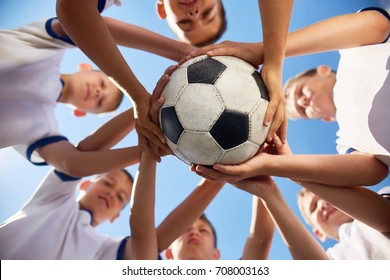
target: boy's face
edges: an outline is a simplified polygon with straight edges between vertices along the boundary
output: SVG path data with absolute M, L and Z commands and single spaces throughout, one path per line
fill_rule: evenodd
M 214 246 L 214 236 L 211 228 L 209 224 L 199 218 L 184 234 L 177 239 L 171 244 L 170 249 L 172 253 L 172 258 L 175 260 L 208 260 L 219 259 L 219 251 Z
M 87 181 L 82 184 L 81 189 L 86 192 L 84 196 L 79 201 L 81 209 L 90 210 L 93 214 L 93 225 L 96 225 L 108 220 L 112 222 L 118 217 L 121 210 L 127 203 L 130 200 L 132 188 L 132 184 L 127 175 L 121 170 L 109 172 L 98 177 L 96 181 L 91 182 Z
M 121 94 L 119 90 L 108 78 L 102 71 L 84 70 L 71 75 L 71 79 L 65 85 L 67 103 L 74 105 L 78 109 L 84 112 L 94 113 L 98 114 L 99 113 L 109 112 L 115 110 L 121 98 Z
M 326 237 L 330 237 L 334 239 L 338 240 L 338 229 L 340 225 L 351 222 L 353 219 L 316 195 L 308 191 L 302 199 L 302 207 L 304 212 L 303 215 L 308 218 L 312 225 L 314 234 L 322 241 L 326 241 Z
M 223 21 L 222 16 L 222 11 L 221 0 L 157 0 L 157 12 L 160 18 L 166 19 L 169 25 L 180 41 L 183 41 L 195 45 L 205 42 L 216 36 L 220 29 Z
M 295 109 L 300 117 L 306 119 L 314 119 L 333 120 L 336 110 L 333 99 L 333 89 L 335 81 L 335 75 L 329 76 L 319 73 L 312 76 L 307 76 L 299 78 L 288 86 L 287 90 L 288 100 Z

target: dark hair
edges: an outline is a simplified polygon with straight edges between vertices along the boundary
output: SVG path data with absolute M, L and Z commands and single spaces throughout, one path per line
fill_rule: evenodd
M 227 25 L 226 12 L 223 4 L 221 0 L 221 16 L 222 20 L 221 25 L 216 35 L 205 41 L 195 44 L 193 44 L 197 47 L 203 47 L 214 43 L 220 39 L 226 31 L 227 27 Z
M 213 235 L 214 235 L 214 247 L 217 248 L 217 236 L 216 231 L 210 220 L 208 219 L 204 213 L 198 218 L 205 222 L 211 227 Z
M 123 101 L 124 97 L 124 94 L 118 87 L 119 97 L 118 101 L 116 105 L 113 109 L 112 111 L 113 111 L 117 110 Z

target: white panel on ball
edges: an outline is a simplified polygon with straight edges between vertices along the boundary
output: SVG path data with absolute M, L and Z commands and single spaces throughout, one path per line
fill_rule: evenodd
M 223 103 L 215 87 L 209 84 L 188 84 L 187 86 L 179 96 L 176 102 L 175 109 L 178 117 L 184 129 L 198 131 L 208 131 L 219 117 L 224 110 Z

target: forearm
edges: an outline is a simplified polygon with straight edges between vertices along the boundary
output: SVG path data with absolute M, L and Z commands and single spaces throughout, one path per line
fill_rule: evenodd
M 272 219 L 260 198 L 253 196 L 252 201 L 252 218 L 249 235 L 244 248 L 242 259 L 257 260 L 263 259 L 267 259 L 270 251 L 275 228 L 275 226 Z
M 80 49 L 104 72 L 124 91 L 136 102 L 148 93 L 137 79 L 129 67 L 121 54 L 106 25 L 97 9 L 97 1 L 83 0 L 57 0 L 57 4 L 56 8 L 59 21 L 67 34 Z
M 271 65 L 277 68 L 281 69 L 284 60 L 286 45 L 286 41 L 293 5 L 293 0 L 275 0 L 271 1 L 263 0 L 258 1 L 261 17 L 263 34 L 264 50 L 264 65 Z
M 40 155 L 45 159 L 47 163 L 53 166 L 60 171 L 70 176 L 77 177 L 83 177 L 107 172 L 113 170 L 120 169 L 138 163 L 140 158 L 141 152 L 139 146 L 112 150 L 108 150 L 89 152 L 81 152 L 74 147 L 67 146 L 59 151 L 50 151 L 49 147 L 46 147 L 40 150 Z
M 156 166 L 156 161 L 147 154 L 143 153 L 135 181 L 131 199 L 132 205 L 131 204 L 130 225 L 131 231 L 132 253 L 135 259 L 156 259 L 157 255 L 157 241 L 155 227 L 155 188 Z
M 277 188 L 276 192 L 272 195 L 265 197 L 263 201 L 265 206 L 268 210 L 274 222 L 279 230 L 284 241 L 294 259 L 303 260 L 324 260 L 329 258 L 320 244 L 316 241 L 314 237 L 305 227 L 296 216 L 284 199 Z
M 388 168 L 373 156 L 364 154 L 350 154 L 346 155 L 280 155 L 272 156 L 266 167 L 256 170 L 261 175 L 269 175 L 289 178 L 296 181 L 309 181 L 334 186 L 354 186 L 361 185 L 368 186 L 376 184 L 383 180 L 388 175 Z
M 109 149 L 115 145 L 123 139 L 130 131 L 134 129 L 135 125 L 133 109 L 131 108 L 115 117 L 103 125 L 92 134 L 80 142 L 77 146 L 78 150 L 83 151 L 96 151 L 100 150 Z
M 332 187 L 325 185 L 308 182 L 300 182 L 300 185 L 319 196 L 325 200 L 350 216 L 358 220 L 383 233 L 390 233 L 390 204 L 389 200 L 370 190 L 360 187 L 352 187 L 346 188 Z
M 120 21 L 111 18 L 103 17 L 116 43 L 123 46 L 137 49 L 149 52 L 178 62 L 185 56 L 196 49 L 196 48 L 188 44 L 163 36 L 159 34 L 143 28 Z
M 186 230 L 196 221 L 222 188 L 225 182 L 211 182 L 203 179 L 201 182 L 189 196 L 166 217 L 162 223 L 158 226 L 157 231 L 158 246 L 159 252 L 164 250 Z
M 287 38 L 287 45 L 286 56 L 293 56 L 331 51 L 384 42 L 390 31 L 390 23 L 384 16 L 377 12 L 373 11 L 367 11 L 359 13 L 349 14 L 333 17 L 295 31 L 290 33 Z

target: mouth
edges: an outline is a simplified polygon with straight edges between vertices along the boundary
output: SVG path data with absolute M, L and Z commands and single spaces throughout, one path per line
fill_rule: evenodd
M 336 209 L 334 208 L 331 208 L 327 209 L 325 217 L 326 222 L 329 218 L 331 216 L 335 213 Z
M 188 8 L 192 8 L 197 2 L 199 0 L 183 0 L 179 2 L 179 4 L 180 6 L 188 9 Z
M 107 207 L 105 208 L 109 208 L 109 202 L 107 198 L 100 196 L 99 195 L 99 199 L 102 203 L 103 204 Z
M 200 240 L 197 238 L 190 238 L 187 242 L 187 244 L 200 244 Z

